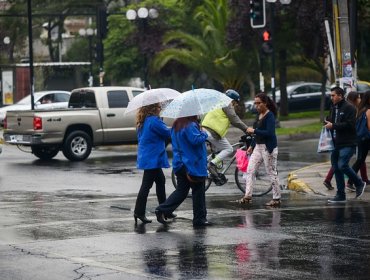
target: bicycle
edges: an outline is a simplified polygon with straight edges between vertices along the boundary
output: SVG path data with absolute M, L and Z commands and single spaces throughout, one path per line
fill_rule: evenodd
M 229 162 L 224 166 L 224 162 L 222 162 L 216 166 L 218 173 L 218 178 L 215 178 L 209 171 L 205 184 L 205 189 L 207 192 L 213 181 L 217 186 L 221 186 L 227 183 L 228 180 L 225 175 L 231 166 L 235 163 L 235 169 L 234 174 L 235 182 L 240 191 L 244 194 L 246 186 L 245 179 L 245 173 L 241 172 L 236 165 L 236 151 L 238 148 L 246 151 L 252 141 L 253 137 L 249 135 L 245 135 L 240 138 L 239 142 L 232 144 L 234 150 L 233 155 Z M 264 171 L 258 171 L 254 180 L 253 191 L 252 196 L 262 196 L 270 192 L 272 188 L 270 181 L 268 177 Z M 217 153 L 213 151 L 211 143 L 207 141 L 207 152 L 208 150 L 207 162 L 209 162 L 215 157 Z M 174 187 L 177 188 L 176 175 L 172 169 L 171 177 Z

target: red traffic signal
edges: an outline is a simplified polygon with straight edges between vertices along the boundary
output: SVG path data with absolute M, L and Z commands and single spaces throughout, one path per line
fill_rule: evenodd
M 271 40 L 271 36 L 269 31 L 265 30 L 262 34 L 262 38 L 264 42 L 267 42 Z

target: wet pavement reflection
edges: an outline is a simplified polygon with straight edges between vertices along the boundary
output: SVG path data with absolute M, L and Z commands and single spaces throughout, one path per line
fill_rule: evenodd
M 192 199 L 187 199 L 176 212 L 179 217 L 164 227 L 155 220 L 154 210 L 158 203 L 153 191 L 148 201 L 147 216 L 154 221 L 149 224 L 134 223 L 133 212 L 137 191 L 141 181 L 141 173 L 135 169 L 135 156 L 129 151 L 127 157 L 108 151 L 97 151 L 87 162 L 71 163 L 60 157 L 48 164 L 25 157 L 15 151 L 10 155 L 5 151 L 2 155 L 0 197 L 0 279 L 145 279 L 368 279 L 370 255 L 370 232 L 369 203 L 361 201 L 349 201 L 343 205 L 328 205 L 323 197 L 306 195 L 284 190 L 281 208 L 267 208 L 263 205 L 271 198 L 271 194 L 253 199 L 252 205 L 239 205 L 234 201 L 242 195 L 235 186 L 211 187 L 207 194 L 208 218 L 215 226 L 200 229 L 192 229 Z M 315 147 L 314 141 L 290 145 L 281 145 L 282 163 L 280 177 L 293 168 L 298 168 L 322 156 L 312 151 Z

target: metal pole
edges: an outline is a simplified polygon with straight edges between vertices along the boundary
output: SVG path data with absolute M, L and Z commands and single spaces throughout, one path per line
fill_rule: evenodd
M 89 48 L 89 59 L 90 63 L 89 70 L 89 78 L 88 83 L 89 81 L 89 86 L 92 87 L 93 85 L 93 75 L 92 58 L 92 35 L 90 36 L 89 34 L 88 38 Z
M 275 37 L 274 39 L 275 32 L 274 19 L 275 21 L 274 3 L 270 3 L 270 11 L 271 31 L 271 41 L 270 41 L 272 49 L 271 58 L 271 89 L 273 100 L 276 104 L 275 84 L 275 43 L 274 45 Z
M 30 77 L 30 85 L 31 105 L 31 110 L 34 110 L 34 94 L 33 96 L 34 88 L 34 78 L 33 59 L 33 45 L 32 26 L 32 9 L 31 0 L 28 0 L 27 2 L 28 22 L 28 27 L 29 47 L 29 57 Z

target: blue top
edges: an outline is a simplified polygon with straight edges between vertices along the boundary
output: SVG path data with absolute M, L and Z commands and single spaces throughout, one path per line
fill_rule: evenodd
M 142 126 L 138 130 L 138 147 L 137 164 L 137 168 L 142 169 L 147 169 L 166 168 L 170 167 L 167 155 L 165 148 L 165 142 L 170 136 L 170 130 L 161 119 L 157 116 L 147 116 Z
M 257 144 L 265 144 L 268 151 L 270 154 L 277 146 L 277 139 L 275 131 L 275 122 L 276 122 L 274 114 L 270 111 L 264 116 L 264 117 L 255 124 L 255 131 L 254 131 Z M 254 148 L 255 144 L 255 143 L 251 144 Z
M 186 127 L 176 132 L 172 128 L 171 132 L 173 153 L 173 162 L 172 162 L 174 173 L 181 169 L 184 164 L 188 173 L 193 176 L 207 176 L 207 155 L 205 142 L 208 136 L 207 134 L 199 129 L 199 125 L 193 122 Z

